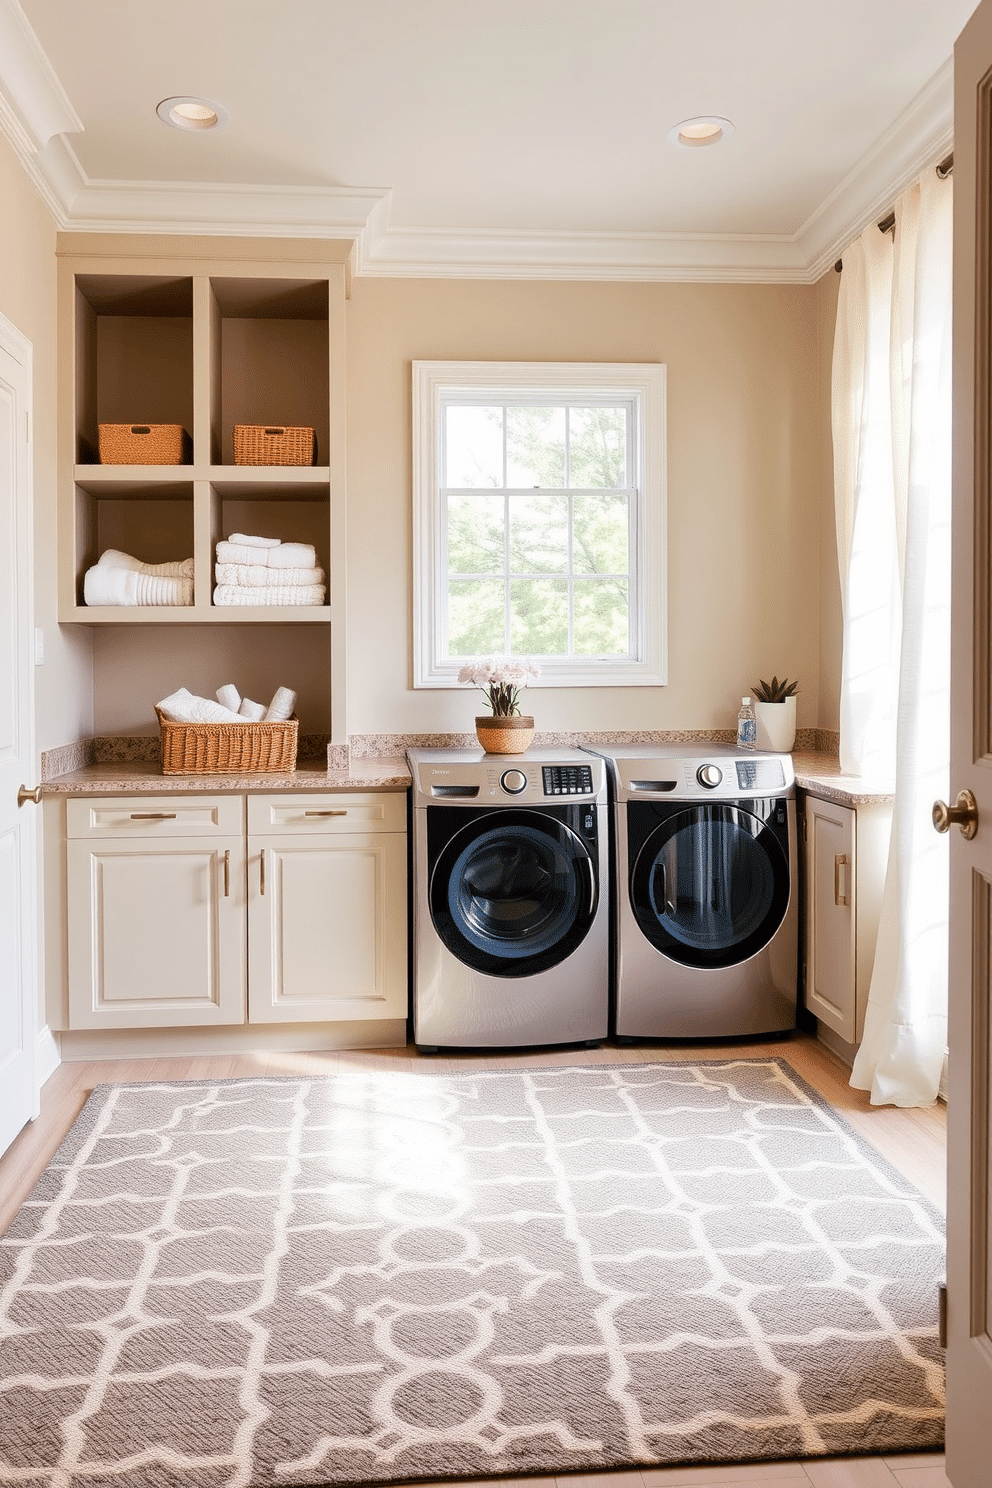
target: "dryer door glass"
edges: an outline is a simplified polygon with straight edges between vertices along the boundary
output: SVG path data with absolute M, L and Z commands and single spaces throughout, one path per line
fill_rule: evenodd
M 443 851 L 431 876 L 430 909 L 435 926 L 444 943 L 464 963 L 491 974 L 518 978 L 545 969 L 564 960 L 583 939 L 592 922 L 598 897 L 594 866 L 588 846 L 565 825 L 535 813 L 513 811 L 490 815 L 458 831 Z
M 630 881 L 631 908 L 647 939 L 671 959 L 689 966 L 722 967 L 738 964 L 761 950 L 775 934 L 788 908 L 790 889 L 788 861 L 777 838 L 760 817 L 733 805 L 693 806 L 670 817 L 648 836 L 636 858 Z

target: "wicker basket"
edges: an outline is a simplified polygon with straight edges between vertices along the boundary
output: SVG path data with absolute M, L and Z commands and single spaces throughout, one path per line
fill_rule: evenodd
M 233 428 L 234 464 L 239 465 L 261 466 L 270 465 L 293 466 L 313 466 L 316 461 L 316 446 L 315 431 L 310 427 L 262 426 L 235 424 Z
M 296 715 L 284 722 L 209 723 L 182 723 L 167 720 L 156 707 L 160 728 L 163 775 L 188 774 L 275 772 L 293 772 L 296 767 L 299 721 Z
M 180 425 L 160 424 L 100 424 L 99 425 L 99 462 L 108 465 L 177 465 L 190 463 L 192 455 L 192 442 L 190 436 Z

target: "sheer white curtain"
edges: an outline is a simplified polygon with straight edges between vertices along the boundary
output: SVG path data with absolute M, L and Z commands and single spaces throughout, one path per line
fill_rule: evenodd
M 847 772 L 896 780 L 893 825 L 877 949 L 862 1040 L 850 1083 L 871 1092 L 872 1104 L 920 1105 L 936 1097 L 946 1040 L 948 842 L 933 832 L 930 815 L 933 799 L 946 795 L 948 785 L 951 429 L 950 382 L 951 284 L 951 182 L 930 171 L 896 203 L 894 238 L 871 225 L 845 254 L 832 370 L 836 509 L 844 614 L 844 650 L 841 704 L 841 765 Z

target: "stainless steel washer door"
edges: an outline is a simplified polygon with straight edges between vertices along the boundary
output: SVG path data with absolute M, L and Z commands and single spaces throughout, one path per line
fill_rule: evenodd
M 563 823 L 536 812 L 503 810 L 475 820 L 454 834 L 441 853 L 430 877 L 429 902 L 431 917 L 440 939 L 464 964 L 491 975 L 511 977 L 530 975 L 561 963 L 582 942 L 593 921 L 598 898 L 595 866 L 589 845 Z
M 634 859 L 629 888 L 632 911 L 643 933 L 659 951 L 680 964 L 696 967 L 728 967 L 748 959 L 766 946 L 782 923 L 790 901 L 790 876 L 787 854 L 765 816 L 735 805 L 713 803 L 675 809 L 647 834 Z

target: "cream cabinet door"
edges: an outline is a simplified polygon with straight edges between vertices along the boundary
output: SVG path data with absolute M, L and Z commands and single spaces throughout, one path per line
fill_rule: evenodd
M 243 833 L 235 837 L 77 838 L 68 841 L 69 1024 L 72 1029 L 242 1024 L 245 1018 L 246 953 L 245 940 L 245 849 Z
M 249 1019 L 254 1022 L 353 1020 L 406 1017 L 407 1009 L 406 834 L 386 831 L 355 832 L 312 831 L 249 837 L 248 894 L 249 942 Z
M 806 1007 L 823 1023 L 849 1044 L 854 1044 L 857 1034 L 856 898 L 857 824 L 856 810 L 811 796 L 806 799 Z

